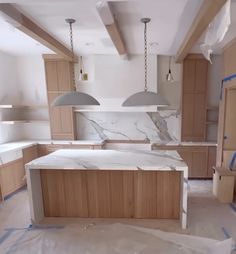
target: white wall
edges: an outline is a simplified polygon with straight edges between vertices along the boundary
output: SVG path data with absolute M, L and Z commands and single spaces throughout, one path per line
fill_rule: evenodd
M 26 105 L 47 105 L 46 85 L 43 60 L 41 56 L 19 57 L 10 56 L 2 53 L 0 55 L 0 67 L 1 71 L 0 78 L 0 104 Z M 0 142 L 2 143 L 14 140 L 25 139 L 46 139 L 50 138 L 50 133 L 49 122 L 47 123 L 33 123 L 9 125 L 1 124 Z M 32 119 L 48 119 L 48 111 L 46 107 L 45 109 L 30 112 Z
M 182 80 L 182 64 L 179 64 L 175 63 L 174 57 L 171 58 L 171 70 L 174 80 L 174 82 L 167 82 L 166 80 L 166 76 L 169 70 L 169 57 L 167 56 L 158 56 L 158 84 L 160 93 L 168 100 L 169 104 L 169 108 L 174 109 L 180 109 L 181 101 Z
M 13 56 L 0 52 L 0 104 L 7 104 L 14 103 L 14 102 L 18 103 L 18 97 L 20 93 L 20 87 L 17 82 L 18 82 L 16 66 L 16 60 Z M 20 139 L 23 137 L 22 130 L 22 126 L 16 125 L 9 125 L 1 124 L 0 122 L 0 143 L 2 143 L 14 140 Z M 0 110 L 0 120 L 2 117 L 2 110 Z
M 89 82 L 82 84 L 79 81 L 77 88 L 78 90 L 92 95 L 98 99 L 102 106 L 100 110 L 104 108 L 108 110 L 113 106 L 120 111 L 126 109 L 120 106 L 126 98 L 133 94 L 144 90 L 144 60 L 142 55 L 133 55 L 129 56 L 129 59 L 123 59 L 118 55 L 96 55 L 92 56 L 88 56 L 83 58 L 85 72 L 88 72 L 89 78 Z M 156 92 L 157 90 L 157 55 L 148 55 L 148 90 Z M 76 72 L 78 77 L 79 66 L 76 66 Z
M 220 93 L 221 89 L 221 81 L 223 77 L 223 55 L 213 55 L 212 58 L 212 64 L 209 64 L 208 75 L 208 87 L 207 96 L 208 106 L 219 106 Z M 211 125 L 207 126 L 207 137 L 209 141 L 213 141 L 217 139 L 217 134 L 218 128 L 217 130 L 218 125 Z M 218 118 L 218 112 L 216 111 L 209 111 L 208 114 L 208 119 L 213 120 L 217 120 Z
M 47 105 L 47 101 L 46 82 L 45 77 L 44 62 L 42 56 L 25 56 L 23 57 L 17 57 L 16 61 L 17 67 L 17 73 L 19 85 L 21 88 L 21 104 L 26 105 Z M 42 122 L 40 123 L 32 123 L 23 125 L 23 135 L 25 139 L 50 139 L 50 127 L 49 123 Z M 40 110 L 30 111 L 32 119 L 49 119 L 48 109 L 45 108 Z

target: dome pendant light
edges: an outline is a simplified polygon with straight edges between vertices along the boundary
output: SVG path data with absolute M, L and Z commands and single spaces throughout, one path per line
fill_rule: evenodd
M 51 106 L 83 106 L 96 105 L 100 105 L 100 103 L 93 97 L 85 93 L 79 92 L 76 91 L 75 79 L 74 66 L 74 56 L 73 39 L 72 24 L 76 22 L 75 21 L 74 19 L 66 19 L 66 21 L 69 25 L 70 29 L 70 40 L 71 44 L 72 60 L 73 65 L 72 68 L 72 73 L 73 81 L 74 91 L 69 92 L 65 93 L 64 94 L 59 96 L 52 102 Z
M 171 69 L 171 55 L 169 58 L 169 70 L 167 75 L 166 76 L 166 81 L 169 82 L 173 83 L 174 81 L 173 74 L 172 76 Z
M 135 106 L 137 107 L 142 106 L 157 106 L 159 107 L 164 106 L 168 106 L 168 103 L 165 98 L 156 93 L 148 91 L 147 84 L 147 24 L 152 20 L 149 18 L 142 18 L 141 21 L 144 25 L 144 67 L 145 72 L 144 79 L 144 91 L 136 93 L 127 98 L 123 103 L 122 106 L 126 107 Z

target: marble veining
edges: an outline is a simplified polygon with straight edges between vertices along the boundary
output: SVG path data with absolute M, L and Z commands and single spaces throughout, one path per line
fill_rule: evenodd
M 74 169 L 78 170 L 87 169 L 118 170 L 167 170 L 171 171 L 174 170 L 185 171 L 187 170 L 187 166 L 177 152 L 173 151 L 141 151 L 109 150 L 85 150 L 63 149 L 54 152 L 46 156 L 34 160 L 26 165 L 27 168 L 32 169 L 41 169 L 45 168 L 50 169 Z
M 79 137 L 81 139 L 88 140 L 92 139 L 133 140 L 142 140 L 161 143 L 165 143 L 173 141 L 180 141 L 180 114 L 178 110 L 162 110 L 157 112 L 85 112 L 81 112 L 77 113 L 77 125 Z

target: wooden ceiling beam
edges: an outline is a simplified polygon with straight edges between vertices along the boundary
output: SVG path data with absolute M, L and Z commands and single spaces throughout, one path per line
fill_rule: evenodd
M 176 57 L 176 61 L 177 63 L 181 63 L 197 41 L 201 36 L 211 22 L 221 9 L 226 2 L 228 0 L 204 0 L 197 15 L 194 20 L 186 36 L 177 53 Z
M 111 39 L 119 54 L 123 56 L 127 54 L 127 52 L 125 44 L 116 19 L 115 18 L 111 10 L 110 4 L 106 1 L 101 1 L 97 6 L 97 10 L 109 35 Z
M 9 23 L 10 23 L 16 27 L 16 28 L 37 41 L 53 51 L 64 58 L 70 61 L 72 61 L 72 53 L 70 49 L 69 49 L 56 39 L 30 19 L 27 17 L 20 11 L 11 4 L 7 3 L 0 3 L 0 10 L 6 17 L 7 21 L 9 18 Z M 75 60 L 77 60 L 77 57 L 75 57 Z

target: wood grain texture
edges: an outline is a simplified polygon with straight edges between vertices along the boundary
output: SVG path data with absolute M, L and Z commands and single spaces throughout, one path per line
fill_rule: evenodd
M 24 15 L 21 11 L 16 8 L 11 4 L 7 3 L 1 3 L 0 6 L 0 10 L 6 15 L 16 22 L 16 28 L 24 33 L 42 44 L 53 51 L 57 53 L 63 57 L 71 61 L 72 59 L 72 52 L 66 47 L 45 30 L 34 22 L 34 21 Z
M 33 146 L 26 148 L 24 148 L 22 152 L 23 152 L 23 159 L 24 165 L 29 162 L 37 158 L 38 158 L 38 147 L 37 145 L 33 145 Z
M 51 138 L 57 140 L 76 140 L 76 123 L 75 114 L 72 107 L 52 107 L 51 105 L 55 98 L 65 93 L 73 90 L 72 73 L 72 68 L 74 68 L 73 64 L 69 61 L 58 58 L 55 54 L 55 58 L 54 60 L 51 55 L 48 59 L 45 55 L 44 57 L 45 69 L 46 80 L 47 86 L 47 92 L 49 111 L 50 120 Z
M 206 141 L 206 114 L 207 86 L 208 62 L 199 55 L 195 54 L 194 57 L 191 57 L 184 60 L 183 67 L 183 80 L 182 103 L 182 117 L 181 140 L 184 141 Z
M 79 171 L 67 170 L 47 170 L 45 169 L 41 171 L 41 178 L 44 204 L 45 216 L 52 217 L 79 217 L 102 218 L 161 218 L 178 219 L 180 215 L 180 192 L 181 172 L 174 171 L 174 172 L 164 171 L 160 172 L 154 171 L 143 172 L 131 171 L 83 170 Z
M 12 193 L 20 188 L 26 184 L 25 175 L 25 171 L 24 166 L 23 159 L 19 159 L 14 161 L 13 161 L 3 165 L 0 168 L 0 181 L 2 197 L 4 198 L 6 196 Z

